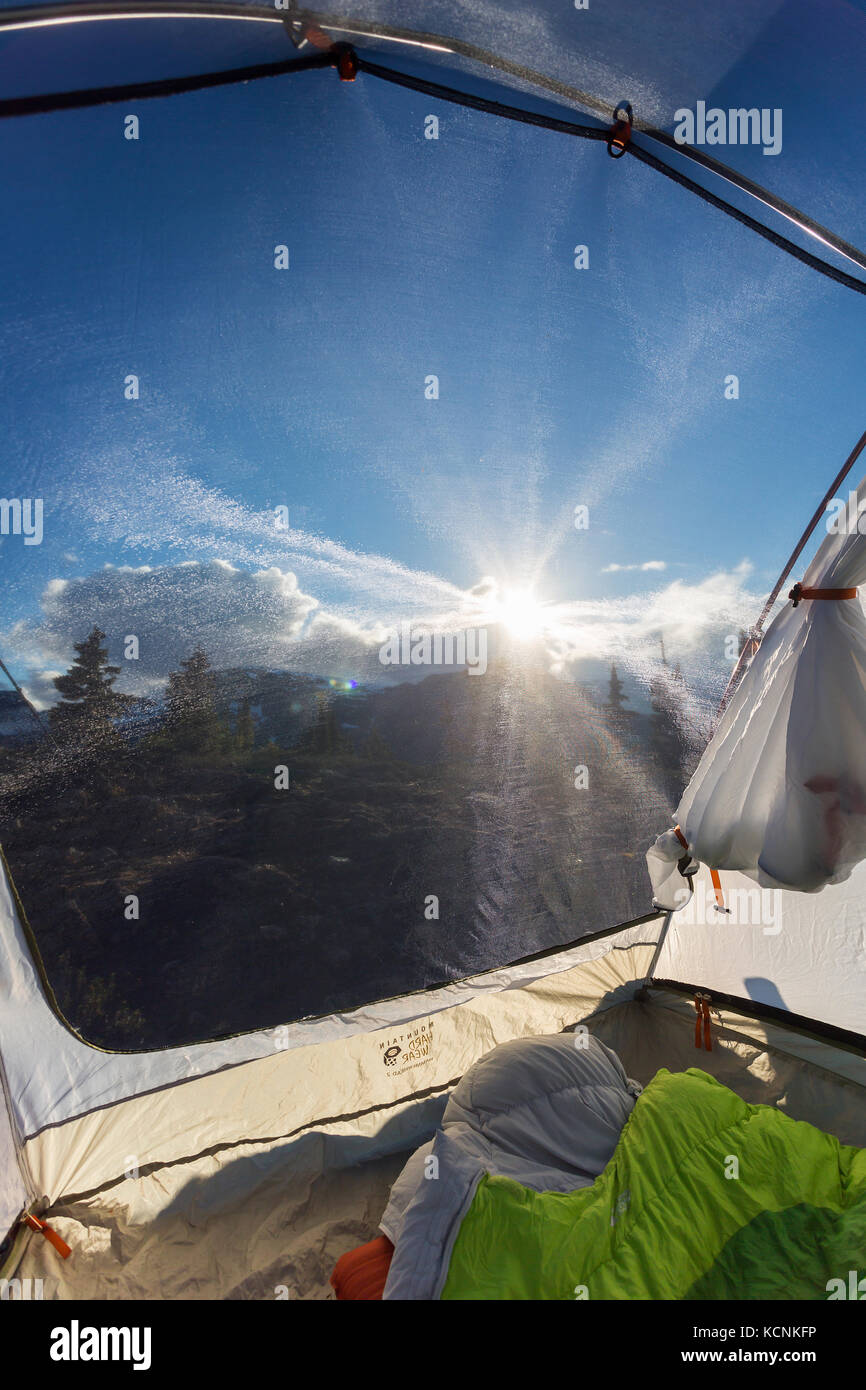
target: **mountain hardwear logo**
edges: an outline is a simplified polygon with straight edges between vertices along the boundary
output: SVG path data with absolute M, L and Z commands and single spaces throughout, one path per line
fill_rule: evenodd
M 378 1048 L 385 1067 L 396 1068 L 392 1075 L 401 1075 L 406 1071 L 424 1065 L 432 1059 L 433 1027 L 432 1019 L 406 1026 L 401 1031 L 379 1041 Z
M 132 1361 L 134 1370 L 148 1370 L 151 1365 L 151 1327 L 80 1327 L 78 1320 L 72 1320 L 70 1327 L 55 1327 L 51 1333 L 50 1357 L 56 1361 Z

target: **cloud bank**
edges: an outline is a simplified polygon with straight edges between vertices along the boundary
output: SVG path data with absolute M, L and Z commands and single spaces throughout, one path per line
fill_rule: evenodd
M 379 663 L 379 649 L 407 612 L 404 591 L 398 603 L 385 585 L 375 615 L 323 602 L 302 585 L 295 571 L 275 565 L 253 570 L 221 560 L 189 560 L 164 566 L 109 566 L 81 578 L 53 578 L 42 591 L 39 615 L 16 623 L 2 635 L 3 650 L 26 674 L 24 683 L 31 700 L 42 706 L 57 699 L 51 680 L 73 660 L 73 646 L 96 622 L 106 633 L 110 658 L 123 668 L 117 687 L 136 695 L 154 694 L 196 646 L 204 647 L 214 667 L 262 667 L 379 682 L 393 674 Z M 722 680 L 729 665 L 724 642 L 753 619 L 760 600 L 747 590 L 748 564 L 731 571 L 717 573 L 694 585 L 679 579 L 653 592 L 608 600 L 579 600 L 540 606 L 537 631 L 525 647 L 554 674 L 565 679 L 579 678 L 585 663 L 614 660 L 647 682 L 659 660 L 662 640 L 670 661 L 680 661 L 686 676 L 702 677 L 710 663 Z M 437 607 L 428 588 L 413 615 L 414 624 L 443 632 L 485 626 L 494 629 L 493 643 L 501 652 L 510 640 L 498 627 L 502 595 L 497 579 L 486 577 L 466 591 L 441 582 Z M 130 635 L 138 637 L 139 660 L 124 659 L 124 639 Z

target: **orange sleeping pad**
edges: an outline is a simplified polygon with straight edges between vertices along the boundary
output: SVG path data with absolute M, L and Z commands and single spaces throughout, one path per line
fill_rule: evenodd
M 373 1240 L 346 1253 L 338 1260 L 330 1279 L 338 1300 L 363 1301 L 381 1300 L 395 1247 L 387 1237 L 381 1235 Z

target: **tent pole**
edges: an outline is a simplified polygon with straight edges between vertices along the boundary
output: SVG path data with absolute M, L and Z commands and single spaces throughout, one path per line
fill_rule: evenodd
M 651 984 L 654 972 L 671 923 L 673 912 L 669 910 L 665 915 L 658 940 L 645 977 L 640 988 L 636 994 L 636 998 L 646 997 L 645 993 Z
M 782 572 L 766 602 L 758 620 L 750 635 L 757 639 L 762 635 L 763 626 L 795 564 L 838 488 L 866 446 L 866 432 L 865 430 L 828 488 Z M 723 696 L 716 717 L 717 724 L 737 686 L 745 664 L 746 654 L 754 643 L 747 641 L 744 645 Z

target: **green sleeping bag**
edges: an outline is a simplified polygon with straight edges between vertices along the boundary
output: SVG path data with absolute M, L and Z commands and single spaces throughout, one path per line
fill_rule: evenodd
M 675 1075 L 662 1068 L 639 1097 L 608 1166 L 592 1185 L 569 1194 L 537 1193 L 507 1178 L 484 1176 L 456 1236 L 442 1297 L 446 1299 L 570 1300 L 581 1299 L 651 1300 L 826 1299 L 851 1295 L 844 1292 L 866 1276 L 866 1151 L 841 1145 L 838 1140 L 769 1106 L 748 1104 L 709 1075 L 695 1068 Z

